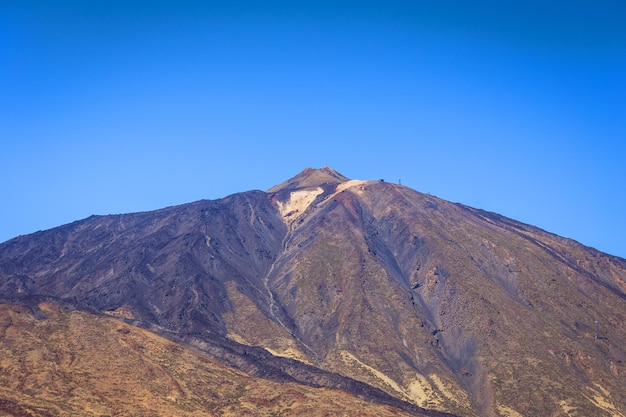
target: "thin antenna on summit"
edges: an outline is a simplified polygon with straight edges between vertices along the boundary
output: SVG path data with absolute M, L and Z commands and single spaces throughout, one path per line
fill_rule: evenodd
M 401 180 L 400 178 L 399 181 L 399 185 L 402 185 Z

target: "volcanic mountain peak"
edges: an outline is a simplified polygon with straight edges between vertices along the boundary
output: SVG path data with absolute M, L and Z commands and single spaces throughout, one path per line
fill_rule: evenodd
M 109 372 L 125 368 L 131 356 L 155 367 L 146 375 L 162 375 L 179 407 L 189 407 L 203 392 L 189 391 L 216 373 L 211 369 L 187 374 L 180 383 L 175 379 L 183 370 L 199 368 L 193 357 L 187 366 L 175 361 L 190 346 L 205 358 L 282 384 L 304 385 L 306 389 L 288 387 L 269 398 L 235 381 L 210 395 L 232 406 L 232 414 L 251 409 L 242 394 L 247 390 L 258 404 L 274 408 L 295 396 L 305 402 L 314 387 L 339 388 L 397 411 L 420 416 L 504 417 L 548 415 L 626 417 L 626 260 L 605 254 L 512 219 L 420 193 L 405 186 L 385 182 L 350 180 L 330 168 L 308 169 L 269 190 L 238 193 L 215 201 L 205 200 L 152 212 L 93 217 L 0 244 L 0 414 L 30 415 L 31 405 L 52 410 L 36 390 L 43 386 L 32 369 L 52 370 L 59 389 L 58 404 L 66 404 L 67 395 L 86 392 L 73 376 L 84 377 L 76 368 Z M 69 358 L 79 357 L 71 348 L 111 343 L 112 356 L 96 355 L 98 368 Z M 87 324 L 86 313 L 105 318 L 87 339 L 65 344 L 73 316 L 81 333 Z M 170 339 L 166 348 L 155 345 L 153 350 L 129 326 L 138 325 Z M 91 409 L 95 397 L 120 403 L 118 392 L 103 392 L 109 385 L 97 384 L 99 391 L 84 393 Z M 66 311 L 56 317 L 40 306 L 42 302 L 56 303 Z M 304 414 L 290 405 L 285 415 L 322 415 L 322 410 Z M 111 329 L 104 340 L 93 333 L 100 328 Z M 344 406 L 337 414 L 364 415 Z M 22 306 L 16 314 L 1 303 Z M 100 414 L 130 414 L 106 408 Z M 33 354 L 29 346 L 41 346 L 41 354 Z M 158 380 L 149 386 L 162 392 Z M 223 378 L 238 379 L 225 370 Z M 111 325 L 113 317 L 125 325 Z M 109 357 L 120 358 L 109 367 Z
M 289 180 L 271 188 L 269 192 L 274 194 L 274 200 L 284 221 L 288 224 L 298 218 L 315 202 L 327 201 L 329 197 L 334 195 L 340 192 L 368 182 L 361 180 L 351 180 L 329 167 L 324 167 L 319 169 L 307 168 Z
M 350 180 L 330 167 L 324 167 L 317 169 L 308 167 L 292 178 L 269 189 L 268 192 L 275 193 L 284 190 L 293 190 L 305 188 L 318 187 L 324 185 L 336 185 Z

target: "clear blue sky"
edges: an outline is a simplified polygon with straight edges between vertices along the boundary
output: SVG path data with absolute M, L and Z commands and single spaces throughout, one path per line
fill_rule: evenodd
M 0 2 L 0 241 L 98 214 L 144 211 L 254 189 L 267 189 L 308 167 L 331 166 L 350 178 L 395 180 L 417 190 L 507 216 L 626 258 L 626 162 L 626 3 L 619 1 L 310 1 L 40 1 L 18 0 Z

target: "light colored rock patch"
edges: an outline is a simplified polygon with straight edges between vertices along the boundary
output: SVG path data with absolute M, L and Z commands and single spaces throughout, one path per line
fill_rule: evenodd
M 428 398 L 428 394 L 427 393 L 430 388 L 430 386 L 422 375 L 418 375 L 416 380 L 412 381 L 409 385 L 409 394 L 413 397 L 417 404 L 421 406 L 425 403 Z
M 397 392 L 405 397 L 408 397 L 407 393 L 393 380 L 389 377 L 383 373 L 376 369 L 364 363 L 357 358 L 349 352 L 343 349 L 340 353 L 342 360 L 348 364 L 355 366 L 367 371 L 369 373 Z
M 454 403 L 458 404 L 463 407 L 471 408 L 471 401 L 468 395 L 465 391 L 448 387 L 440 378 L 437 374 L 430 374 L 429 377 L 438 391 L 450 401 Z
M 598 384 L 595 384 L 596 386 L 601 392 L 595 390 L 589 387 L 589 390 L 592 396 L 586 396 L 595 406 L 609 413 L 613 417 L 625 417 L 623 413 L 619 412 L 615 407 L 612 401 L 608 398 L 611 394 L 605 388 Z
M 441 395 L 443 395 L 446 399 L 463 407 L 471 408 L 471 401 L 465 392 L 449 389 L 436 374 L 431 374 L 427 376 L 420 374 L 415 374 L 415 379 L 409 383 L 406 388 L 402 386 L 382 372 L 371 366 L 363 362 L 346 350 L 341 350 L 339 353 L 342 360 L 349 366 L 356 367 L 366 372 L 386 386 L 400 394 L 401 398 L 422 407 L 443 410 L 444 406 L 444 400 Z M 509 417 L 517 417 L 514 414 Z
M 133 319 L 135 318 L 131 310 L 126 307 L 121 307 L 114 310 L 110 310 L 103 312 L 106 314 L 111 316 L 129 319 Z
M 293 191 L 291 192 L 288 200 L 284 202 L 278 202 L 278 207 L 283 220 L 287 223 L 294 220 L 304 213 L 304 212 L 313 202 L 317 196 L 324 192 L 321 187 L 315 187 L 315 188 Z
M 310 365 L 314 365 L 301 351 L 292 347 L 288 347 L 283 350 L 275 350 L 268 347 L 263 348 L 272 354 L 272 355 L 292 359 L 297 360 L 305 363 Z
M 323 203 L 333 200 L 331 199 L 343 191 L 349 190 L 349 191 L 360 195 L 364 193 L 364 186 L 372 182 L 373 181 L 361 180 L 351 180 L 343 182 L 337 185 L 334 192 L 324 197 Z
M 252 345 L 246 341 L 242 336 L 236 333 L 229 331 L 227 333 L 227 338 L 236 342 L 242 344 L 250 346 Z
M 501 416 L 506 417 L 524 417 L 523 415 L 511 408 L 502 404 L 498 403 L 496 406 L 498 412 Z
M 275 356 L 283 357 L 300 361 L 310 365 L 314 364 L 307 358 L 298 350 L 292 347 L 288 347 L 284 349 L 280 350 L 273 349 L 269 347 L 265 346 L 260 346 L 270 353 Z M 254 346 L 255 345 L 249 342 L 242 336 L 234 332 L 230 331 L 227 334 L 227 338 L 228 338 L 238 343 L 250 346 Z
M 560 406 L 563 411 L 566 415 L 570 415 L 571 412 L 576 410 L 579 407 L 570 406 L 566 400 L 561 400 L 559 403 Z
M 335 194 L 350 188 L 364 185 L 365 184 L 370 182 L 371 181 L 361 180 L 350 180 L 345 182 L 344 182 L 337 185 L 336 189 Z M 359 188 L 357 188 L 356 192 L 360 192 L 364 191 Z
M 277 203 L 280 214 L 286 224 L 291 224 L 294 220 L 298 219 L 324 190 L 320 187 L 314 187 L 310 188 L 302 189 L 290 192 L 289 199 L 283 202 L 279 201 Z M 328 201 L 337 194 L 345 190 L 349 190 L 358 194 L 363 194 L 363 186 L 372 181 L 360 180 L 351 180 L 338 184 L 334 192 L 325 197 L 324 202 Z
M 408 384 L 408 393 L 414 402 L 421 407 L 431 407 L 440 405 L 442 403 L 441 399 L 428 380 L 424 375 L 416 374 L 415 380 L 414 380 Z

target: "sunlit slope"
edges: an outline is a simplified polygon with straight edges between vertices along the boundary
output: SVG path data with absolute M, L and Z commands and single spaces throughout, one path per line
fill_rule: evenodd
M 407 415 L 396 409 L 369 403 L 341 391 L 303 386 L 293 383 L 278 383 L 253 377 L 210 360 L 205 356 L 148 331 L 121 322 L 112 318 L 105 318 L 78 311 L 67 311 L 53 303 L 41 303 L 35 315 L 23 306 L 0 304 L 0 415 L 31 416 L 99 416 L 107 415 L 160 416 L 243 416 L 271 416 L 280 415 L 303 416 L 356 415 L 371 416 L 394 416 Z

